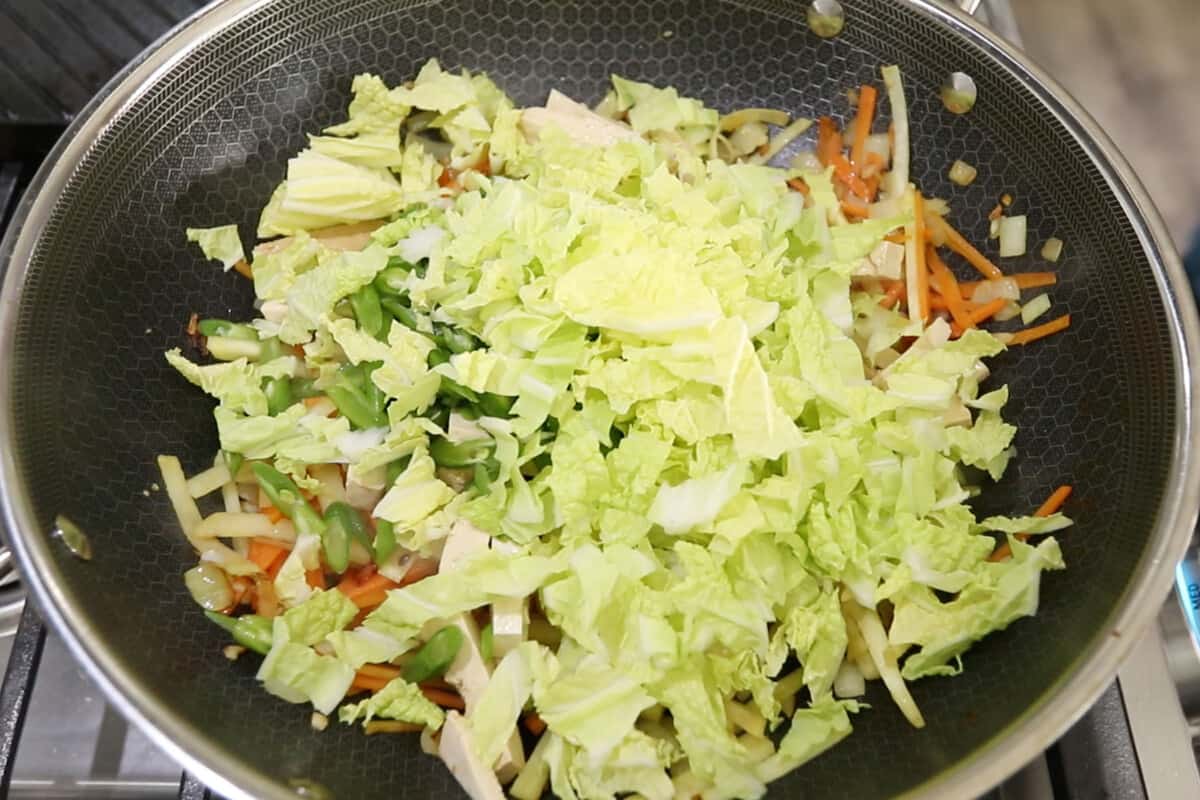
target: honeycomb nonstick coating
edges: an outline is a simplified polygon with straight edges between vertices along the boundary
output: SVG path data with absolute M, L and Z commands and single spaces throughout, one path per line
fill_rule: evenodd
M 1051 314 L 1072 313 L 1070 332 L 994 359 L 994 385 L 1009 383 L 1019 454 L 1006 478 L 978 499 L 980 512 L 1030 512 L 1057 483 L 1078 487 L 1067 510 L 1078 524 L 1061 535 L 1069 570 L 1046 577 L 1040 614 L 982 642 L 966 656 L 961 678 L 923 680 L 912 687 L 929 727 L 914 732 L 876 687 L 849 740 L 771 787 L 770 797 L 879 798 L 912 789 L 973 753 L 1041 699 L 1097 636 L 1134 574 L 1157 516 L 1174 433 L 1174 374 L 1167 318 L 1146 257 L 1114 194 L 1074 140 L 1023 86 L 977 47 L 900 3 L 878 0 L 848 1 L 845 32 L 835 40 L 820 40 L 806 29 L 801 4 L 631 1 L 608 3 L 519 1 L 427 3 L 284 0 L 258 8 L 175 63 L 103 132 L 63 193 L 35 253 L 20 314 L 13 415 L 19 426 L 16 452 L 43 524 L 63 511 L 89 531 L 96 555 L 89 564 L 61 555 L 61 586 L 123 655 L 132 674 L 229 755 L 281 781 L 312 779 L 342 798 L 455 797 L 463 795 L 439 762 L 420 753 L 415 737 L 365 736 L 338 724 L 319 734 L 309 728 L 309 711 L 264 694 L 253 678 L 257 659 L 225 660 L 223 633 L 203 621 L 179 578 L 195 557 L 180 534 L 164 493 L 151 491 L 156 453 L 180 453 L 189 472 L 207 466 L 217 445 L 208 400 L 165 365 L 161 352 L 181 343 L 188 314 L 241 318 L 252 314 L 250 284 L 206 261 L 184 239 L 183 228 L 237 222 L 250 242 L 258 212 L 308 133 L 343 118 L 353 74 L 373 70 L 391 84 L 409 79 L 427 58 L 488 73 L 520 104 L 540 104 L 551 87 L 590 103 L 601 97 L 610 72 L 677 88 L 724 111 L 743 106 L 775 106 L 802 116 L 848 115 L 847 89 L 879 78 L 879 65 L 897 62 L 904 72 L 912 124 L 913 177 L 927 194 L 952 201 L 952 222 L 976 242 L 986 242 L 986 214 L 1005 191 L 1029 218 L 1031 255 L 1005 261 L 1008 272 L 1049 268 L 1035 254 L 1051 234 L 1066 242 Z M 936 93 L 942 76 L 957 69 L 971 74 L 979 85 L 979 101 L 971 114 L 957 118 L 943 109 Z M 965 189 L 945 177 L 956 158 L 975 165 L 979 178 Z

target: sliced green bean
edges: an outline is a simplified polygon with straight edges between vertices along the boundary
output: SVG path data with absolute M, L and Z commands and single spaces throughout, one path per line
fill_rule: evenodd
M 240 453 L 229 451 L 222 451 L 227 468 L 231 476 L 236 477 L 244 461 L 244 456 Z
M 308 505 L 298 487 L 289 477 L 273 467 L 263 462 L 255 462 L 251 467 L 259 484 L 273 505 L 282 513 L 294 522 L 299 532 L 322 535 L 325 525 L 321 516 Z
M 495 447 L 495 441 L 491 439 L 479 439 L 457 443 L 451 442 L 441 437 L 435 437 L 430 445 L 429 452 L 435 463 L 439 466 L 454 468 L 471 466 L 484 460 Z
M 418 324 L 418 319 L 414 311 L 406 306 L 395 298 L 386 297 L 381 299 L 381 307 L 398 322 L 407 327 L 413 330 L 417 330 Z
M 373 544 L 375 562 L 377 566 L 382 566 L 394 550 L 397 544 L 393 522 L 382 519 L 376 519 L 375 536 Z
M 263 655 L 268 653 L 272 645 L 272 632 L 273 624 L 271 620 L 255 614 L 248 614 L 237 617 L 232 617 L 215 611 L 205 611 L 205 616 L 220 627 L 230 633 L 235 642 L 247 648 Z
M 293 378 L 291 384 L 292 393 L 294 398 L 298 400 L 319 396 L 323 393 L 316 387 L 314 378 Z
M 484 416 L 504 418 L 508 416 L 515 399 L 487 392 L 479 395 L 478 407 Z
M 402 676 L 408 682 L 417 683 L 441 676 L 454 661 L 463 643 L 463 635 L 460 629 L 454 626 L 447 626 L 438 630 L 414 655 L 405 667 Z
M 428 413 L 429 419 L 437 426 L 445 430 L 449 422 L 450 410 L 448 407 L 439 404 L 430 409 Z
M 435 348 L 429 352 L 427 359 L 427 363 L 430 368 L 449 362 L 451 356 L 446 351 L 439 348 Z
M 276 337 L 270 337 L 260 341 L 260 349 L 259 354 L 256 360 L 264 363 L 281 357 L 287 355 L 293 355 L 292 349 L 283 343 Z
M 470 403 L 477 403 L 480 396 L 472 390 L 442 375 L 440 386 L 438 393 L 448 398 L 461 400 Z
M 384 328 L 383 313 L 378 292 L 372 284 L 367 284 L 351 295 L 350 300 L 358 325 L 364 332 L 373 337 L 379 338 L 383 332 Z
M 275 416 L 290 407 L 293 403 L 293 399 L 290 379 L 284 376 L 265 379 L 264 391 L 268 405 L 268 412 L 269 416 Z
M 435 330 L 435 338 L 441 346 L 453 353 L 462 353 L 471 351 L 478 348 L 480 343 L 472 334 L 450 326 L 440 325 Z
M 346 503 L 338 501 L 331 504 L 326 508 L 324 517 L 325 527 L 322 543 L 326 562 L 335 573 L 344 572 L 349 565 L 349 550 L 351 541 L 357 541 L 373 555 L 373 547 L 365 524 L 359 512 Z
M 355 428 L 362 429 L 387 426 L 387 416 L 379 413 L 360 397 L 350 390 L 340 386 L 332 386 L 327 389 L 327 394 L 342 415 L 346 417 Z
M 197 327 L 199 333 L 207 337 L 212 336 L 258 341 L 259 337 L 258 333 L 252 326 L 223 319 L 212 318 L 199 321 Z
M 373 284 L 380 294 L 398 297 L 403 296 L 405 292 L 404 286 L 408 275 L 408 269 L 400 267 L 388 267 L 376 275 Z
M 414 267 L 414 265 L 398 255 L 393 255 L 388 258 L 387 269 L 392 269 L 401 270 L 405 272 L 411 271 Z

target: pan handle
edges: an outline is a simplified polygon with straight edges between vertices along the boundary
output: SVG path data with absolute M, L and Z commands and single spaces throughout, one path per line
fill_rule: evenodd
M 974 15 L 978 9 L 981 3 L 981 0 L 957 0 L 957 4 L 961 10 L 970 15 Z

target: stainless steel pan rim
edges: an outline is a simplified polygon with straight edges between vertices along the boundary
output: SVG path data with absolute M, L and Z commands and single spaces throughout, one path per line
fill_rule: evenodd
M 1109 624 L 1108 635 L 1099 636 L 1040 702 L 969 758 L 912 791 L 906 796 L 952 800 L 980 795 L 1031 760 L 1072 724 L 1108 685 L 1145 626 L 1152 623 L 1171 586 L 1175 565 L 1184 553 L 1196 520 L 1200 469 L 1193 453 L 1200 441 L 1193 405 L 1195 385 L 1190 360 L 1200 349 L 1200 329 L 1186 279 L 1162 221 L 1134 173 L 1099 126 L 1055 82 L 1004 41 L 962 13 L 927 0 L 906 0 L 917 12 L 972 40 L 1007 70 L 1020 78 L 1074 137 L 1102 173 L 1134 226 L 1152 265 L 1171 328 L 1173 362 L 1180 379 L 1175 388 L 1176 437 L 1172 443 L 1172 464 L 1153 538 L 1138 571 Z M 3 515 L 24 579 L 41 612 L 113 702 L 148 732 L 154 741 L 214 790 L 231 798 L 286 798 L 294 795 L 263 774 L 241 762 L 231 761 L 195 734 L 193 727 L 128 674 L 117 654 L 53 582 L 52 540 L 39 529 L 14 454 L 7 448 L 0 456 Z M 0 248 L 0 260 L 9 262 L 0 308 L 0 354 L 13 351 L 16 319 L 29 258 L 58 195 L 98 134 L 140 96 L 146 87 L 207 38 L 270 0 L 230 0 L 209 6 L 163 37 L 155 46 L 111 81 L 80 115 L 44 163 L 19 208 Z M 0 371 L 0 441 L 13 442 L 11 371 Z

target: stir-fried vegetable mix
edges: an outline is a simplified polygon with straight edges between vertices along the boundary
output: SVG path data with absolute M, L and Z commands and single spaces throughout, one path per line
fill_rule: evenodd
M 376 732 L 419 730 L 473 797 L 538 798 L 548 786 L 559 797 L 750 797 L 849 734 L 868 681 L 879 679 L 913 726 L 925 725 L 907 683 L 957 673 L 971 643 L 1036 611 L 1041 571 L 1064 566 L 1055 539 L 1025 540 L 1064 527 L 1065 486 L 1035 515 L 977 520 L 967 502 L 1011 462 L 1015 429 L 1001 419 L 1008 387 L 984 387 L 987 357 L 1067 326 L 1066 316 L 1005 337 L 979 327 L 1017 305 L 1023 290 L 1055 284 L 1054 272 L 1009 276 L 949 224 L 947 203 L 923 196 L 908 181 L 908 131 L 900 71 L 885 67 L 882 87 L 862 86 L 848 129 L 819 119 L 815 150 L 768 167 L 810 124 L 769 108 L 721 114 L 674 91 L 618 78 L 595 112 L 555 92 L 543 108 L 517 109 L 485 75 L 447 73 L 431 60 L 413 82 L 391 89 L 371 74 L 356 77 L 347 120 L 310 139 L 263 211 L 250 264 L 231 227 L 188 231 L 210 256 L 252 277 L 261 316 L 246 323 L 193 319 L 191 359 L 174 349 L 166 359 L 220 403 L 214 413 L 222 449 L 212 467 L 187 480 L 177 458 L 159 458 L 166 489 L 201 563 L 186 578 L 193 597 L 239 646 L 263 655 L 257 675 L 267 692 L 337 717 Z M 1004 249 L 1024 248 L 1024 219 L 1001 230 Z M 1051 303 L 1041 292 L 1023 316 L 1039 320 Z M 960 282 L 952 268 L 961 259 L 984 279 Z M 196 499 L 219 494 L 219 506 L 202 515 Z

